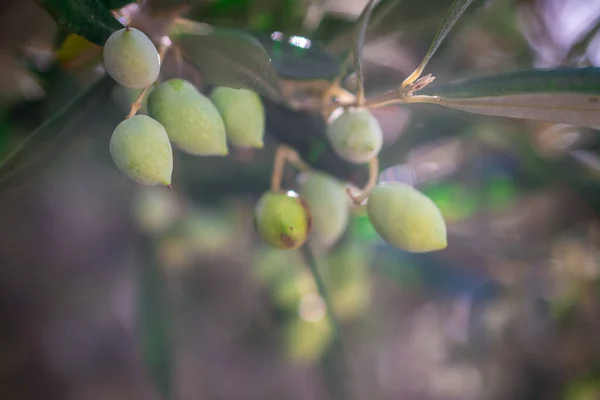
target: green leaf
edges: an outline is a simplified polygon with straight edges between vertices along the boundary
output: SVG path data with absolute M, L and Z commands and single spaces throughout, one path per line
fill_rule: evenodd
M 262 34 L 256 36 L 264 47 L 271 58 L 278 75 L 283 78 L 294 80 L 323 80 L 332 81 L 337 77 L 341 70 L 341 64 L 338 58 L 334 55 L 326 51 L 313 41 L 306 42 L 305 38 L 297 37 L 287 37 L 283 34 L 279 35 L 267 35 Z M 303 47 L 292 44 L 295 40 L 300 41 L 304 41 L 307 47 Z
M 118 20 L 114 18 L 109 9 L 99 0 L 36 0 L 38 4 L 46 10 L 53 18 L 59 27 L 71 33 L 74 33 L 85 38 L 93 43 L 102 46 L 111 34 L 117 30 L 124 27 Z
M 600 68 L 577 68 L 537 69 L 468 79 L 440 86 L 430 86 L 419 92 L 425 96 L 415 96 L 407 100 L 410 102 L 419 102 L 436 104 L 450 108 L 477 114 L 554 122 L 584 127 L 600 128 Z
M 74 98 L 59 111 L 30 134 L 0 161 L 0 192 L 20 183 L 29 176 L 37 173 L 60 155 L 60 151 L 65 149 L 69 142 L 75 139 L 89 120 L 90 114 L 96 111 L 98 107 L 109 98 L 115 83 L 108 75 L 104 75 Z
M 406 80 L 404 86 L 417 80 L 430 60 L 452 29 L 458 20 L 463 14 L 467 8 L 474 0 L 455 0 L 448 11 L 433 40 L 426 54 L 418 67 Z
M 357 103 L 361 105 L 364 101 L 364 70 L 362 60 L 362 52 L 368 25 L 374 7 L 378 0 L 370 0 L 363 10 L 357 22 L 356 31 L 356 35 L 353 52 L 354 58 L 354 66 L 358 84 L 357 97 Z
M 144 237 L 142 250 L 145 260 L 139 267 L 139 282 L 138 319 L 137 328 L 140 341 L 142 354 L 146 369 L 164 400 L 172 399 L 172 365 L 167 300 L 164 276 L 155 256 L 156 244 L 150 237 Z
M 102 4 L 106 7 L 111 10 L 119 9 L 127 5 L 135 2 L 135 0 L 100 0 Z
M 226 28 L 218 28 L 186 19 L 177 19 L 174 25 L 171 38 L 176 45 L 181 49 L 183 57 L 201 72 L 204 82 L 214 85 L 236 88 L 247 88 L 274 99 L 279 99 L 281 95 L 278 76 L 266 51 L 257 39 L 244 31 Z

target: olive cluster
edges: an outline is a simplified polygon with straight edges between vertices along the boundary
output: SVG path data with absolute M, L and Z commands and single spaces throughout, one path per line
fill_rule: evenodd
M 224 156 L 228 154 L 228 142 L 235 146 L 257 148 L 262 148 L 265 128 L 265 110 L 259 95 L 250 90 L 216 87 L 207 98 L 193 84 L 182 79 L 171 79 L 155 85 L 160 71 L 161 57 L 152 41 L 142 31 L 129 27 L 113 33 L 106 42 L 104 48 L 104 61 L 107 72 L 122 86 L 131 89 L 143 89 L 141 101 L 149 90 L 147 101 L 147 115 L 137 114 L 135 110 L 115 128 L 110 143 L 110 153 L 118 169 L 132 180 L 145 185 L 162 185 L 170 187 L 173 168 L 173 153 L 171 145 L 188 154 L 199 156 Z M 344 183 L 322 172 L 309 171 L 301 175 L 299 192 L 281 190 L 278 182 L 259 199 L 255 209 L 254 222 L 256 228 L 266 242 L 279 249 L 296 249 L 302 246 L 310 236 L 327 248 L 336 242 L 346 229 L 352 203 Z M 411 186 L 394 183 L 374 187 L 364 191 L 364 199 L 353 198 L 356 205 L 367 199 L 367 213 L 375 229 L 388 243 L 411 252 L 435 251 L 446 247 L 446 231 L 444 221 L 439 210 L 431 200 Z M 327 135 L 335 151 L 349 162 L 360 164 L 376 160 L 382 147 L 383 137 L 378 121 L 366 107 L 343 108 L 328 121 Z
M 259 148 L 263 146 L 264 122 L 264 109 L 260 97 L 251 90 L 216 87 L 208 98 L 191 83 L 182 79 L 171 79 L 154 86 L 147 98 L 147 115 L 131 115 L 116 127 L 110 140 L 110 153 L 118 169 L 131 179 L 141 184 L 170 186 L 173 167 L 173 154 L 172 145 L 185 153 L 198 156 L 223 156 L 229 154 L 228 141 L 235 146 Z M 106 42 L 103 51 L 105 67 L 109 75 L 119 84 L 130 89 L 144 89 L 152 87 L 158 78 L 161 62 L 159 54 L 153 42 L 142 32 L 129 26 L 113 33 Z

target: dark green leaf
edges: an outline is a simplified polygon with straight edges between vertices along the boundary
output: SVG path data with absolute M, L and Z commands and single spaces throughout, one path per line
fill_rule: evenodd
M 247 88 L 274 99 L 279 99 L 281 95 L 278 76 L 266 51 L 257 39 L 244 31 L 226 28 L 217 28 L 190 20 L 180 19 L 175 22 L 172 39 L 181 50 L 184 58 L 199 70 L 205 83 L 214 85 L 238 88 Z
M 38 4 L 44 8 L 53 18 L 59 27 L 67 31 L 83 37 L 95 44 L 103 46 L 105 42 L 112 33 L 117 30 L 123 28 L 123 25 L 113 16 L 108 8 L 99 0 L 36 0 Z
M 31 133 L 5 157 L 0 162 L 0 192 L 18 184 L 31 175 L 38 173 L 41 169 L 59 156 L 61 150 L 65 149 L 69 142 L 75 139 L 85 125 L 89 120 L 90 114 L 96 111 L 98 106 L 107 100 L 115 84 L 111 78 L 105 75 L 74 98 L 52 117 Z
M 139 267 L 139 278 L 138 323 L 137 327 L 140 341 L 142 354 L 146 369 L 154 383 L 160 392 L 164 400 L 170 400 L 172 396 L 172 379 L 171 372 L 172 364 L 169 334 L 168 312 L 165 280 L 155 256 L 156 244 L 149 238 L 145 236 L 142 248 L 145 260 Z
M 111 10 L 119 9 L 127 5 L 135 2 L 135 0 L 100 0 L 102 4 L 106 7 Z
M 354 56 L 354 66 L 358 84 L 357 99 L 358 104 L 362 104 L 364 100 L 364 72 L 362 60 L 362 52 L 368 25 L 374 7 L 378 0 L 370 0 L 363 10 L 357 22 L 356 31 L 356 35 L 353 52 Z
M 406 80 L 407 83 L 412 83 L 420 76 L 428 63 L 452 29 L 457 21 L 463 14 L 467 8 L 474 0 L 454 0 L 454 1 L 447 13 L 434 38 L 426 54 L 418 67 Z
M 416 96 L 408 101 L 430 103 L 478 114 L 557 122 L 578 126 L 596 128 L 600 128 L 600 68 L 565 68 L 541 70 L 529 70 L 464 80 L 441 86 L 430 86 L 420 92 L 423 96 Z
M 290 43 L 290 40 L 302 40 L 305 38 L 287 37 L 282 34 L 273 34 L 271 35 L 257 35 L 258 39 L 267 51 L 277 72 L 280 77 L 293 80 L 334 80 L 341 71 L 341 63 L 337 57 L 329 53 L 313 42 L 304 42 L 309 47 L 303 47 L 296 45 Z

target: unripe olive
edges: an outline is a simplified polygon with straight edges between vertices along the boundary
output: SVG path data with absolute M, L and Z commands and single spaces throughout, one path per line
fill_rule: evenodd
M 299 187 L 299 193 L 310 209 L 313 220 L 313 237 L 320 244 L 326 247 L 333 245 L 339 238 L 346 229 L 348 222 L 350 207 L 349 197 L 346 193 L 344 184 L 338 180 L 325 173 L 313 171 L 301 176 L 301 181 Z
M 264 193 L 259 200 L 255 209 L 254 222 L 255 227 L 265 241 L 276 248 L 283 249 L 296 249 L 302 246 L 306 240 L 311 228 L 311 215 L 306 205 L 296 193 L 291 191 L 285 192 L 271 192 Z
M 219 111 L 225 124 L 228 139 L 234 146 L 250 148 L 262 148 L 265 129 L 265 110 L 261 99 L 259 95 L 251 90 L 243 89 L 237 89 L 226 87 L 217 87 L 212 92 L 210 97 L 216 107 Z
M 364 163 L 378 155 L 382 147 L 383 141 L 383 136 L 381 128 L 378 121 L 367 108 L 351 108 L 346 110 L 329 124 L 327 128 L 327 135 L 336 153 L 348 161 L 358 164 Z
M 121 122 L 113 132 L 110 142 L 110 153 L 118 169 L 131 179 L 139 183 L 147 185 L 170 185 L 173 166 L 173 160 L 172 149 L 167 135 L 164 128 L 160 123 L 145 115 L 137 115 Z
M 149 114 L 164 126 L 171 141 L 181 150 L 192 155 L 224 155 L 229 154 L 226 139 L 225 126 L 220 114 L 209 98 L 200 93 L 193 84 L 182 79 L 172 79 L 162 83 L 152 91 L 148 98 L 148 108 Z
M 150 39 L 142 32 L 134 28 L 128 27 L 115 32 L 106 40 L 103 51 L 105 68 L 110 76 L 121 85 L 133 89 L 141 89 L 152 84 L 158 77 L 160 70 L 160 58 L 157 49 Z
M 373 189 L 369 195 L 367 205 L 367 212 L 370 220 L 378 234 L 389 244 L 410 252 L 419 253 L 441 250 L 447 247 L 447 236 L 445 222 L 439 209 L 432 200 L 411 186 L 398 182 L 382 184 Z

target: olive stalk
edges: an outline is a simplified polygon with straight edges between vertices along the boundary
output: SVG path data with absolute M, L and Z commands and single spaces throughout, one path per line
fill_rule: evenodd
M 153 85 L 147 85 L 142 91 L 136 99 L 131 105 L 130 110 L 126 118 L 129 119 L 136 115 L 139 110 L 140 110 L 142 105 L 152 86 Z M 161 42 L 158 52 L 161 65 L 161 67 L 167 52 L 172 42 L 165 36 Z
M 373 157 L 369 162 L 369 178 L 367 184 L 363 188 L 359 195 L 354 195 L 350 187 L 346 188 L 346 191 L 355 206 L 361 205 L 363 201 L 367 198 L 370 192 L 374 189 L 377 184 L 379 173 L 379 162 L 378 157 Z

